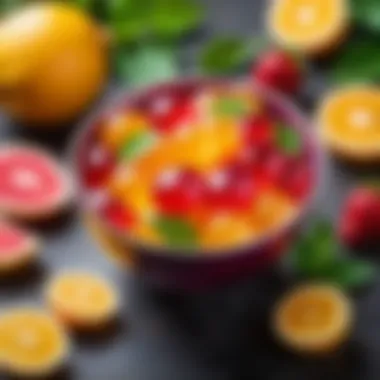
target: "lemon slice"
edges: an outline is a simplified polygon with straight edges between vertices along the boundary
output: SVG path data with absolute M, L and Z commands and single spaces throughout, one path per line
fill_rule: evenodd
M 52 280 L 48 286 L 46 291 L 48 303 L 56 315 L 67 325 L 74 328 L 93 328 L 102 327 L 116 317 L 119 306 L 118 296 L 110 284 L 102 278 L 94 274 L 82 272 L 68 272 L 61 274 Z
M 54 372 L 62 366 L 67 358 L 69 351 L 69 344 L 68 339 L 61 327 L 52 317 L 41 311 L 30 308 L 19 308 L 17 309 L 8 311 L 0 317 L 0 358 L 5 368 L 11 375 L 22 376 L 42 376 L 49 375 Z
M 374 86 L 366 85 L 347 87 L 334 91 L 326 96 L 319 107 L 317 114 L 317 125 L 322 139 L 327 146 L 335 153 L 344 158 L 360 162 L 372 161 L 380 158 L 380 89 Z
M 347 297 L 338 289 L 332 286 L 326 285 L 309 285 L 297 288 L 284 297 L 277 306 L 274 315 L 274 330 L 276 335 L 283 344 L 296 351 L 302 353 L 322 353 L 329 352 L 339 347 L 348 336 L 352 326 L 353 314 L 353 309 L 351 304 Z
M 307 54 L 320 54 L 332 50 L 335 46 L 339 44 L 345 35 L 349 25 L 349 9 L 348 0 L 276 0 L 271 3 L 268 14 L 267 20 L 268 28 L 277 43 L 291 50 L 297 50 Z

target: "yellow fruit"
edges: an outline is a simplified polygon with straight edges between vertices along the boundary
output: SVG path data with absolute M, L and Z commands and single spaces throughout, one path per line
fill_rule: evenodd
M 349 7 L 348 0 L 276 0 L 271 3 L 267 17 L 268 29 L 278 44 L 292 50 L 300 51 L 304 53 L 313 55 L 328 52 L 337 46 L 342 40 L 346 34 L 349 24 Z
M 122 146 L 125 142 L 127 138 L 136 132 L 143 130 L 148 128 L 148 124 L 144 117 L 136 113 L 127 112 L 129 113 L 119 113 L 111 117 L 103 127 L 101 135 L 101 139 L 109 149 L 117 152 Z
M 202 246 L 212 249 L 215 248 L 222 248 L 240 245 L 252 241 L 257 237 L 257 233 L 253 227 L 252 227 L 247 219 L 240 215 L 235 215 L 227 213 L 227 214 L 217 215 L 206 221 L 199 227 L 201 231 L 201 238 Z
M 0 28 L 0 103 L 14 118 L 34 125 L 49 126 L 64 123 L 78 116 L 100 92 L 107 80 L 108 70 L 107 45 L 100 30 L 93 20 L 77 7 L 57 2 L 42 2 L 22 8 L 1 21 Z
M 274 331 L 277 337 L 283 344 L 300 353 L 319 354 L 326 353 L 338 348 L 348 336 L 352 326 L 353 314 L 352 305 L 346 296 L 338 289 L 332 286 L 326 285 L 308 285 L 295 289 L 283 298 L 277 306 L 274 313 L 273 325 Z
M 21 308 L 8 311 L 0 317 L 0 359 L 6 371 L 12 375 L 23 376 L 42 376 L 49 375 L 57 370 L 63 364 L 67 357 L 69 352 L 69 345 L 68 340 L 60 325 L 51 317 L 47 314 L 38 310 L 26 308 Z
M 351 86 L 333 92 L 327 95 L 323 100 L 318 110 L 316 123 L 323 141 L 333 151 L 345 158 L 357 161 L 370 161 L 380 159 L 380 89 L 374 86 Z
M 90 273 L 80 272 L 68 272 L 60 275 L 53 279 L 47 287 L 46 291 L 48 304 L 60 320 L 71 327 L 78 328 L 95 328 L 104 326 L 109 322 L 115 318 L 118 311 L 119 305 L 118 297 L 114 289 L 105 280 L 98 276 Z

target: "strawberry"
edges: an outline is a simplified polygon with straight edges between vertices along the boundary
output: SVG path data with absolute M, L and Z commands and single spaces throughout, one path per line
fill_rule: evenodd
M 347 245 L 353 247 L 368 245 L 373 245 L 377 243 L 378 236 L 380 232 L 380 193 L 377 189 L 369 187 L 359 187 L 352 191 L 347 198 L 344 204 L 339 224 L 339 233 L 342 241 Z
M 303 79 L 303 74 L 301 66 L 295 57 L 290 53 L 280 50 L 271 50 L 264 53 L 259 57 L 257 62 L 254 66 L 252 72 L 253 77 L 256 81 L 286 94 L 292 95 L 297 93 L 301 86 Z

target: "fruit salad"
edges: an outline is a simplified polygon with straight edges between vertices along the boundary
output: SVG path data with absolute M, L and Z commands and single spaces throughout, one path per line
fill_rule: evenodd
M 311 184 L 310 159 L 304 137 L 294 126 L 283 123 L 281 118 L 251 86 L 239 84 L 230 85 L 207 85 L 187 91 L 157 91 L 123 106 L 116 107 L 101 119 L 97 126 L 96 136 L 91 143 L 90 149 L 86 149 L 83 176 L 88 196 L 86 200 L 101 218 L 119 231 L 144 244 L 185 248 L 193 252 L 213 252 L 254 242 L 280 228 L 294 218 L 310 191 Z

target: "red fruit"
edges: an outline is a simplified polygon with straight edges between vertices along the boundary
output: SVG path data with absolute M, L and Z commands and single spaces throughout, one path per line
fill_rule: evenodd
M 59 212 L 71 202 L 73 195 L 73 188 L 68 176 L 56 159 L 39 149 L 26 146 L 9 146 L 0 148 L 0 211 L 14 217 L 25 219 L 40 219 L 54 215 Z
M 249 209 L 257 196 L 258 190 L 258 184 L 255 180 L 253 175 L 248 171 L 242 170 L 235 167 L 220 171 L 212 174 L 209 178 L 206 195 L 207 205 L 220 210 L 241 211 Z
M 100 212 L 103 217 L 113 225 L 117 228 L 121 230 L 125 230 L 130 229 L 134 221 L 134 217 L 131 211 L 126 207 L 120 203 L 114 200 L 109 200 L 102 205 Z
M 253 69 L 253 76 L 258 82 L 280 91 L 287 94 L 294 94 L 299 90 L 303 79 L 303 75 L 299 64 L 293 56 L 286 52 L 278 50 L 273 50 L 265 53 L 259 58 L 257 63 Z
M 194 172 L 190 171 L 181 171 L 172 169 L 164 172 L 159 177 L 154 188 L 156 202 L 163 213 L 173 215 L 184 215 L 199 208 L 202 204 L 204 199 L 204 185 L 201 177 Z
M 380 194 L 376 189 L 362 187 L 354 190 L 348 197 L 343 207 L 339 225 L 339 232 L 343 242 L 350 246 L 356 246 L 377 243 L 380 230 Z
M 4 220 L 0 220 L 0 272 L 8 271 L 18 269 L 29 263 L 33 258 L 37 252 L 40 245 L 38 240 L 35 236 L 20 228 Z
M 252 117 L 245 122 L 243 128 L 243 138 L 245 143 L 249 146 L 261 149 L 264 149 L 272 147 L 275 141 L 275 126 L 273 122 L 269 118 L 264 115 L 258 115 Z
M 168 133 L 172 132 L 178 128 L 180 128 L 194 117 L 195 113 L 195 109 L 192 104 L 187 98 L 170 96 L 161 96 L 154 100 L 148 111 L 149 116 L 154 128 L 164 133 Z

